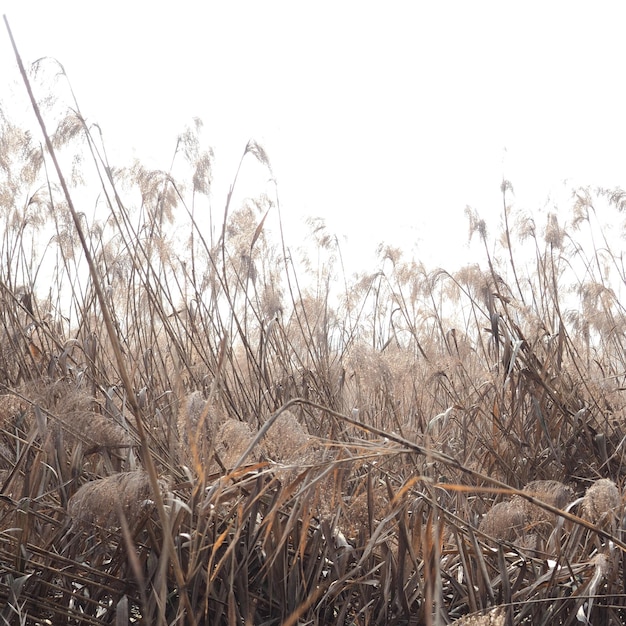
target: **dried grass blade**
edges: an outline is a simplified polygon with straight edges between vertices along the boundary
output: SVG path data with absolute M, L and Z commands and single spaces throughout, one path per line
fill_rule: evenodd
M 488 594 L 490 603 L 495 603 L 495 593 L 491 586 L 491 580 L 489 576 L 487 566 L 481 549 L 472 528 L 468 526 L 468 534 L 473 547 L 475 557 L 480 575 L 478 582 L 478 588 L 483 590 Z M 480 609 L 486 608 L 484 601 L 481 598 L 480 603 Z
M 498 564 L 500 572 L 501 586 L 502 591 L 501 596 L 502 605 L 503 604 L 507 605 L 507 622 L 512 620 L 511 600 L 512 602 L 511 585 L 503 547 L 500 543 L 498 547 Z
M 463 535 L 459 529 L 454 528 L 453 531 L 458 552 L 461 559 L 461 567 L 462 581 L 458 581 L 466 590 L 467 597 L 470 613 L 476 613 L 479 609 L 479 603 L 477 596 L 478 585 L 474 579 L 474 570 L 471 564 L 471 555 L 468 554 L 466 543 L 464 540 Z
M 118 602 L 116 606 L 115 617 L 115 626 L 126 626 L 130 623 L 129 616 L 128 597 L 125 595 L 123 595 Z

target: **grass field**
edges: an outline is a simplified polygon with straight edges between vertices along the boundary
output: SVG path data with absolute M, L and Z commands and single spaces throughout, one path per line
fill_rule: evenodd
M 484 265 L 433 270 L 381 246 L 378 267 L 356 276 L 343 275 L 338 240 L 315 220 L 305 258 L 281 235 L 278 199 L 264 195 L 235 202 L 237 177 L 227 198 L 210 198 L 213 155 L 198 138 L 199 124 L 181 135 L 171 171 L 151 171 L 137 163 L 123 169 L 109 163 L 97 127 L 86 124 L 79 108 L 38 93 L 34 107 L 47 124 L 48 147 L 0 112 L 0 618 L 3 624 L 344 624 L 621 624 L 626 619 L 622 489 L 624 472 L 626 362 L 624 310 L 619 296 L 626 279 L 621 249 L 615 248 L 597 215 L 621 222 L 626 196 L 621 190 L 575 190 L 563 224 L 551 213 L 542 225 L 514 206 L 511 183 L 502 182 L 502 225 L 493 237 L 474 210 L 466 212 L 471 236 L 484 245 Z M 271 169 L 263 147 L 250 141 L 241 159 Z

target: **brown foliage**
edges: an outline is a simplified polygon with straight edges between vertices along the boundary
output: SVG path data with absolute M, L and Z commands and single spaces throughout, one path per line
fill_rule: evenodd
M 103 215 L 70 217 L 71 194 L 62 194 L 41 168 L 43 153 L 2 116 L 0 167 L 0 384 L 0 478 L 7 489 L 1 494 L 0 617 L 15 621 L 22 606 L 34 623 L 351 624 L 572 624 L 582 616 L 595 624 L 623 624 L 624 579 L 621 530 L 626 402 L 623 389 L 626 319 L 619 292 L 625 282 L 620 256 L 605 239 L 600 250 L 578 242 L 566 219 L 550 215 L 543 235 L 529 216 L 512 214 L 504 182 L 504 246 L 492 257 L 486 222 L 469 209 L 470 228 L 484 246 L 485 262 L 450 272 L 404 259 L 400 250 L 382 246 L 376 269 L 356 277 L 337 280 L 341 246 L 318 219 L 311 222 L 313 252 L 299 264 L 287 241 L 275 241 L 277 199 L 264 190 L 254 199 L 240 200 L 235 183 L 226 200 L 222 223 L 195 204 L 209 191 L 211 156 L 191 131 L 182 136 L 171 172 L 111 166 L 74 102 L 58 116 L 52 147 L 71 158 L 74 144 L 88 135 L 104 205 Z M 573 227 L 586 223 L 602 198 L 622 209 L 624 193 L 593 193 L 577 192 Z M 32 278 L 48 267 L 49 252 L 58 254 L 45 304 L 36 296 Z M 47 252 L 27 251 L 27 240 L 37 244 L 42 226 L 55 231 Z M 269 168 L 266 152 L 250 141 L 241 158 Z M 533 263 L 520 272 L 513 249 L 529 244 Z M 180 158 L 188 159 L 190 186 L 174 179 Z M 80 226 L 88 244 L 79 255 L 76 232 Z M 579 507 L 574 494 L 601 475 L 583 496 Z M 110 449 L 135 447 L 111 462 Z M 87 279 L 80 259 L 93 261 Z M 246 462 L 234 468 L 256 440 Z M 574 511 L 555 515 L 547 506 Z

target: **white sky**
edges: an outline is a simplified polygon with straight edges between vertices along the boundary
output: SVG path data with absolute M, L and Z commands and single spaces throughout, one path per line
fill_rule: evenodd
M 154 167 L 168 168 L 178 135 L 195 115 L 205 121 L 204 140 L 217 154 L 214 206 L 220 208 L 247 140 L 254 137 L 266 148 L 273 165 L 289 236 L 305 215 L 322 216 L 341 239 L 349 268 L 361 267 L 380 241 L 400 245 L 429 265 L 458 266 L 468 258 L 465 206 L 469 204 L 487 219 L 490 232 L 496 232 L 502 205 L 499 187 L 503 174 L 514 184 L 518 206 L 539 214 L 552 206 L 548 195 L 564 183 L 623 186 L 626 161 L 626 122 L 623 36 L 626 8 L 622 2 L 431 2 L 251 1 L 158 3 L 135 0 L 95 2 L 0 0 L 26 64 L 42 56 L 54 56 L 65 66 L 84 114 L 102 127 L 108 149 L 126 161 L 134 154 Z M 0 89 L 18 75 L 3 23 L 0 34 Z

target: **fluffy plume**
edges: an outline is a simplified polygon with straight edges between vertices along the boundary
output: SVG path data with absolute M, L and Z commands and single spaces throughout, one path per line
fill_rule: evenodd
M 545 503 L 553 506 L 557 508 L 562 509 L 574 499 L 574 493 L 572 489 L 559 481 L 551 480 L 540 480 L 530 482 L 524 487 L 524 491 Z M 537 505 L 531 503 L 523 498 L 516 496 L 511 500 L 519 503 L 525 512 L 527 525 L 536 532 L 547 531 L 551 531 L 556 521 L 556 516 Z
M 556 523 L 556 516 L 537 505 L 532 503 L 520 496 L 515 496 L 509 500 L 496 504 L 485 514 L 478 529 L 496 539 L 521 542 L 529 548 L 536 542 L 537 534 L 544 535 L 550 532 Z M 523 490 L 543 502 L 558 508 L 563 508 L 574 499 L 574 493 L 569 487 L 558 481 L 550 480 L 530 481 Z
M 68 511 L 76 526 L 89 526 L 93 525 L 111 530 L 120 527 L 119 514 L 123 514 L 131 528 L 154 506 L 148 474 L 142 470 L 119 473 L 84 484 L 70 499 L 68 505 Z M 160 486 L 164 495 L 167 490 L 167 483 L 163 480 Z
M 506 612 L 499 607 L 465 616 L 452 622 L 450 626 L 504 626 L 506 622 Z
M 2 394 L 0 397 L 0 428 L 9 428 L 13 425 L 16 418 L 24 416 L 28 409 L 28 404 L 14 394 Z
M 178 416 L 177 424 L 179 439 L 179 456 L 180 462 L 187 465 L 191 464 L 195 466 L 205 462 L 210 455 L 210 451 L 216 432 L 217 423 L 216 412 L 200 390 L 189 394 L 183 401 Z
M 527 519 L 526 512 L 520 501 L 508 501 L 495 504 L 483 517 L 479 525 L 479 530 L 493 538 L 499 540 L 513 541 L 522 536 L 526 529 Z
M 99 448 L 125 448 L 130 447 L 133 443 L 132 439 L 126 431 L 111 418 L 88 412 L 90 413 L 80 413 L 74 416 L 71 422 L 66 421 L 64 425 L 64 430 L 73 438 L 81 441 L 86 444 L 87 451 Z
M 229 419 L 224 422 L 217 433 L 215 450 L 225 468 L 228 469 L 232 468 L 250 444 L 253 438 L 253 434 L 252 430 L 248 424 L 239 420 Z
M 271 459 L 285 462 L 290 461 L 294 461 L 305 453 L 310 442 L 310 438 L 306 430 L 298 421 L 294 414 L 290 410 L 286 410 L 279 415 L 274 423 L 265 436 L 263 444 L 264 450 Z
M 621 507 L 621 495 L 615 483 L 609 479 L 600 479 L 588 488 L 584 497 L 582 504 L 582 508 L 583 516 L 590 521 L 595 524 L 602 527 L 610 526 L 615 523 Z

